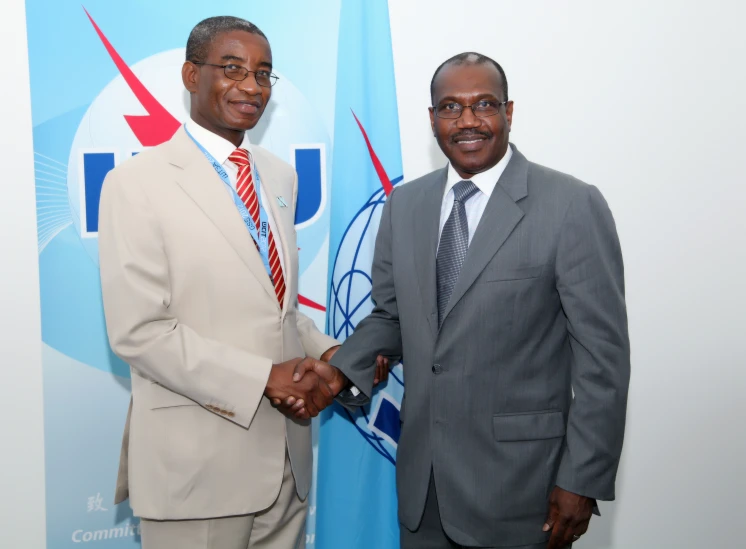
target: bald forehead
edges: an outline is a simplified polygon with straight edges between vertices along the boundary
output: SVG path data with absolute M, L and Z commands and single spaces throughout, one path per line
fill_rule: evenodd
M 231 50 L 242 50 L 255 45 L 265 49 L 265 55 L 268 59 L 268 61 L 271 65 L 272 58 L 271 49 L 268 40 L 262 35 L 238 29 L 240 30 L 230 30 L 218 33 L 212 39 L 207 45 L 207 55 L 211 55 L 214 51 Z M 233 60 L 243 60 L 238 58 Z
M 435 105 L 439 103 L 442 97 L 473 93 L 490 93 L 500 100 L 503 101 L 502 76 L 495 66 L 491 63 L 471 61 L 467 59 L 465 62 L 453 63 L 444 66 L 437 75 L 434 82 L 433 91 Z

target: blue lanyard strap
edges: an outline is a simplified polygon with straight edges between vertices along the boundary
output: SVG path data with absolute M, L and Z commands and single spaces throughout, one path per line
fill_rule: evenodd
M 256 191 L 260 214 L 260 226 L 258 229 L 245 205 L 230 182 L 228 175 L 223 167 L 191 134 L 184 125 L 186 133 L 193 141 L 202 152 L 230 191 L 236 206 L 251 236 L 257 245 L 263 262 L 270 279 L 272 279 L 272 274 L 269 262 L 269 248 L 268 244 L 269 230 L 269 225 L 267 213 L 262 204 L 260 188 L 261 182 L 259 177 L 258 170 L 254 170 L 254 183 Z

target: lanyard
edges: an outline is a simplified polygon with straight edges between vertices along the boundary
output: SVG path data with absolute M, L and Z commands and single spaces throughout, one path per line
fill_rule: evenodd
M 268 275 L 272 280 L 272 275 L 269 260 L 268 240 L 269 232 L 268 216 L 262 205 L 260 189 L 261 181 L 257 170 L 254 170 L 255 179 L 254 183 L 256 191 L 260 214 L 260 226 L 257 231 L 257 227 L 243 202 L 230 182 L 228 175 L 223 167 L 191 134 L 185 126 L 185 130 L 190 137 L 212 165 L 213 168 L 221 178 L 230 191 L 236 206 L 251 236 L 258 246 L 261 257 Z

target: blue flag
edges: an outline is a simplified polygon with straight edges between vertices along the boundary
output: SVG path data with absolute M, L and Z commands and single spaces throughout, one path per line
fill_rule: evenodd
M 403 179 L 393 61 L 387 1 L 342 0 L 339 37 L 331 198 L 328 333 L 343 341 L 372 309 L 370 273 L 375 239 L 383 206 L 392 187 Z M 399 547 L 395 474 L 396 450 L 400 432 L 399 409 L 404 390 L 401 364 L 392 368 L 388 383 L 376 388 L 370 405 L 352 414 L 336 404 L 323 413 L 319 444 L 316 531 L 316 546 L 320 549 L 386 549 Z

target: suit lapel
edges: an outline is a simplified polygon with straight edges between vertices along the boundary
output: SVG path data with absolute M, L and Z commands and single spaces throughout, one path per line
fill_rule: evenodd
M 528 160 L 512 145 L 513 154 L 490 198 L 473 237 L 457 281 L 444 314 L 444 320 L 469 289 L 512 232 L 524 215 L 523 210 L 515 203 L 527 195 Z
M 439 226 L 441 207 L 447 176 L 447 167 L 436 172 L 432 181 L 423 189 L 421 198 L 416 205 L 412 217 L 414 224 L 414 254 L 418 283 L 424 310 L 434 335 L 438 332 L 436 281 L 436 256 L 439 234 Z
M 235 205 L 227 194 L 224 184 L 204 155 L 197 147 L 182 128 L 175 135 L 170 143 L 171 163 L 182 170 L 177 175 L 176 181 L 183 191 L 190 196 L 195 203 L 219 230 L 267 293 L 277 302 L 274 289 L 251 237 Z
M 286 288 L 285 293 L 285 298 L 283 304 L 283 315 L 287 311 L 289 298 L 292 294 L 293 288 L 293 281 L 291 260 L 290 245 L 286 232 L 286 221 L 283 214 L 286 212 L 280 210 L 278 202 L 278 195 L 273 185 L 272 173 L 267 162 L 261 162 L 264 157 L 261 153 L 257 154 L 258 148 L 255 148 L 254 153 L 256 159 L 255 166 L 258 173 L 259 171 L 259 179 L 266 198 L 266 203 L 262 203 L 263 207 L 271 212 L 274 223 L 271 228 L 275 238 L 276 242 L 281 248 L 279 252 L 283 255 L 284 268 L 283 273 Z M 295 221 L 291 219 L 291 224 Z M 275 296 L 274 289 L 272 295 Z

